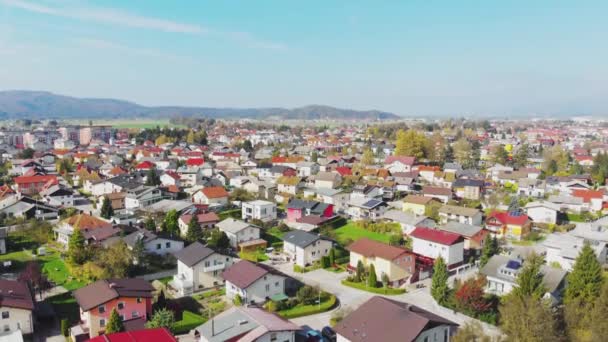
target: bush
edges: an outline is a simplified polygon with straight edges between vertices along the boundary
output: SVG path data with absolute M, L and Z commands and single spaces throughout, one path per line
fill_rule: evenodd
M 294 272 L 299 273 L 305 273 L 304 270 L 304 268 L 296 264 L 294 264 L 293 269 Z
M 277 313 L 284 318 L 289 319 L 311 315 L 321 313 L 329 310 L 336 306 L 337 300 L 335 296 L 327 294 L 327 296 L 321 295 L 322 301 L 320 305 L 315 303 L 308 305 L 297 305 L 292 307 L 292 308 L 281 311 Z
M 236 306 L 242 306 L 243 303 L 242 300 L 241 296 L 237 294 L 234 298 L 233 300 L 233 304 Z
M 364 283 L 350 281 L 349 279 L 341 281 L 343 285 L 362 290 L 369 292 L 378 294 L 391 295 L 397 295 L 402 294 L 406 292 L 406 290 L 401 288 L 370 288 Z
M 321 259 L 321 267 L 323 268 L 327 268 L 331 266 L 331 264 L 329 256 L 323 256 Z

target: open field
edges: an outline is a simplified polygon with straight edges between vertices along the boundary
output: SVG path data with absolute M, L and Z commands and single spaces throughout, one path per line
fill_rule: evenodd
M 349 223 L 335 230 L 336 235 L 339 242 L 343 244 L 349 239 L 354 241 L 358 240 L 362 238 L 367 238 L 381 242 L 385 243 L 389 243 L 390 235 L 388 234 L 374 232 L 366 230 L 362 228 L 357 227 L 353 221 L 349 221 Z

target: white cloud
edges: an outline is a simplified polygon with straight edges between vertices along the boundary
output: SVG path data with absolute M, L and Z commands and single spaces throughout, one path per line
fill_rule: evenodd
M 91 21 L 100 23 L 117 25 L 136 28 L 156 30 L 168 32 L 195 34 L 207 33 L 207 29 L 197 25 L 176 22 L 174 21 L 156 18 L 140 16 L 115 9 L 108 8 L 86 7 L 55 7 L 19 0 L 0 0 L 1 3 L 7 6 L 20 9 L 31 12 L 86 21 Z
M 214 30 L 195 24 L 184 23 L 158 18 L 148 17 L 126 12 L 119 9 L 76 5 L 72 4 L 52 5 L 43 4 L 22 0 L 0 0 L 0 5 L 19 9 L 30 12 L 58 17 L 90 22 L 127 27 L 160 31 L 165 32 L 191 34 L 208 34 L 227 38 L 245 46 L 252 48 L 280 51 L 287 50 L 287 46 L 281 43 L 273 42 L 260 39 L 248 32 L 228 31 Z
M 187 61 L 185 60 L 191 61 L 191 58 L 163 52 L 157 50 L 133 47 L 110 41 L 96 38 L 78 38 L 73 40 L 80 46 L 93 49 L 106 50 L 113 50 L 122 52 L 132 54 L 150 57 L 156 57 L 174 60 Z

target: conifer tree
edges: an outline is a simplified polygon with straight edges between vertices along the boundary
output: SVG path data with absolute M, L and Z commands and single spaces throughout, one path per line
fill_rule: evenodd
M 449 295 L 448 278 L 448 274 L 447 267 L 442 257 L 438 257 L 435 261 L 433 272 L 431 290 L 432 297 L 436 300 L 439 305 L 444 305 L 448 299 Z
M 110 316 L 106 325 L 105 332 L 105 334 L 109 334 L 123 331 L 124 330 L 124 326 L 122 321 L 116 310 L 117 309 L 112 309 Z

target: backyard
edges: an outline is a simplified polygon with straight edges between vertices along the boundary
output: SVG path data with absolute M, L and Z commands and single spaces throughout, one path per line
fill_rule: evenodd
M 354 241 L 358 240 L 362 238 L 367 238 L 388 244 L 390 239 L 390 234 L 375 232 L 370 231 L 363 228 L 358 227 L 353 221 L 347 221 L 349 222 L 345 225 L 334 230 L 336 237 L 339 243 L 343 245 L 347 245 L 349 241 Z

